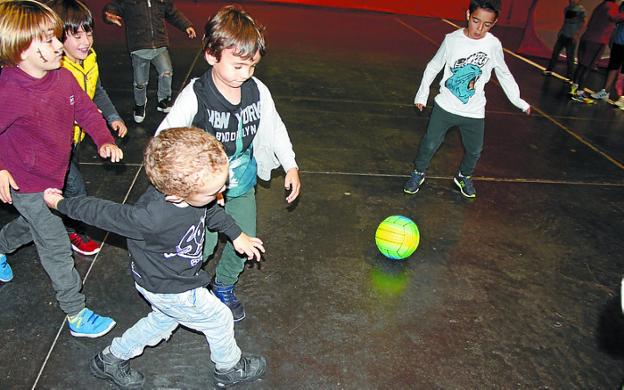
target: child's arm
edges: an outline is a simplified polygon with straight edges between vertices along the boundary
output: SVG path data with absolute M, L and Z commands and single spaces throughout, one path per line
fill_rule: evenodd
M 254 151 L 258 165 L 258 176 L 263 180 L 270 180 L 270 170 L 281 165 L 286 173 L 284 184 L 285 188 L 289 193 L 286 198 L 287 202 L 291 203 L 300 195 L 301 183 L 298 172 L 299 170 L 295 159 L 295 155 L 288 132 L 276 108 L 269 89 L 258 79 L 254 78 L 260 92 L 261 112 L 261 117 L 260 128 L 254 139 Z M 267 166 L 267 162 L 272 162 L 272 164 Z
M 116 25 L 120 27 L 122 26 L 123 18 L 123 10 L 122 6 L 118 0 L 113 0 L 113 1 L 105 5 L 103 12 L 104 20 L 105 22 Z
M 194 81 L 193 81 L 183 89 L 176 99 L 170 111 L 158 127 L 155 134 L 156 136 L 162 131 L 170 128 L 185 127 L 192 126 L 193 119 L 197 113 L 198 107 L 197 99 L 193 89 Z
M 505 62 L 502 47 L 499 42 L 495 49 L 493 51 L 494 62 L 493 67 L 499 82 L 509 101 L 528 115 L 531 113 L 530 106 L 527 102 L 520 98 L 520 93 L 518 85 L 508 68 Z
M 99 154 L 103 158 L 109 158 L 113 162 L 119 162 L 123 157 L 123 152 L 115 144 L 114 138 L 111 135 L 101 114 L 98 110 L 96 105 L 80 87 L 71 73 L 63 69 L 60 70 L 67 72 L 68 77 L 71 77 L 71 82 L 73 87 L 74 109 L 74 118 L 77 124 L 86 131 L 97 145 Z
M 431 84 L 438 74 L 443 68 L 446 62 L 446 55 L 447 37 L 445 37 L 437 52 L 427 65 L 422 78 L 421 83 L 414 100 L 414 103 L 421 112 L 426 105 L 430 91 Z
M 127 127 L 111 101 L 106 91 L 101 84 L 99 77 L 97 78 L 95 94 L 93 100 L 96 105 L 112 129 L 118 132 L 119 137 L 124 137 L 127 133 Z
M 191 21 L 187 18 L 177 9 L 173 3 L 173 1 L 169 1 L 165 13 L 165 18 L 169 23 L 173 25 L 180 30 L 186 33 L 188 37 L 192 39 L 196 37 L 196 33 L 192 25 Z
M 85 197 L 63 198 L 61 190 L 49 188 L 44 191 L 44 200 L 49 207 L 56 210 L 73 219 L 81 221 L 85 223 L 120 235 L 132 239 L 143 239 L 143 232 L 153 231 L 154 228 L 152 220 L 149 214 L 145 209 L 136 207 L 132 205 L 119 204 L 111 201 L 90 197 Z
M 216 231 L 223 233 L 231 240 L 233 245 L 238 253 L 245 254 L 249 260 L 256 258 L 257 262 L 261 260 L 260 252 L 265 252 L 262 241 L 258 238 L 249 236 L 241 231 L 239 227 L 231 216 L 225 212 L 223 208 L 213 204 L 208 206 L 206 214 L 206 226 L 209 230 Z

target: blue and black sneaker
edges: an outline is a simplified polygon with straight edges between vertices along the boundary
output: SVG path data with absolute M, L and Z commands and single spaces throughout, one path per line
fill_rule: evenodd
M 418 192 L 421 185 L 425 180 L 425 173 L 414 170 L 411 174 L 409 178 L 404 187 L 404 192 L 408 194 L 415 194 Z
M 11 281 L 13 278 L 13 273 L 11 268 L 7 261 L 7 259 L 6 255 L 2 254 L 0 254 L 0 282 L 6 282 L 4 283 Z
M 454 181 L 460 190 L 463 196 L 469 198 L 476 198 L 476 192 L 471 176 L 464 176 L 460 173 L 454 177 Z
M 216 281 L 215 277 L 213 277 L 210 283 L 209 288 L 212 294 L 215 296 L 231 310 L 235 322 L 240 321 L 245 318 L 245 313 L 244 308 L 242 304 L 234 294 L 234 285 L 227 285 L 220 283 Z

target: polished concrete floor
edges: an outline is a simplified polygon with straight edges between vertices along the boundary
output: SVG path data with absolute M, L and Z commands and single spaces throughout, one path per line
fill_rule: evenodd
M 264 378 L 241 389 L 616 389 L 624 377 L 624 322 L 619 303 L 618 285 L 624 270 L 624 113 L 604 103 L 582 106 L 567 99 L 567 85 L 554 78 L 545 79 L 536 67 L 508 54 L 507 62 L 535 113 L 528 118 L 511 105 L 495 82 L 488 84 L 485 149 L 475 174 L 478 199 L 466 202 L 451 183 L 463 152 L 457 130 L 452 131 L 433 160 L 424 186 L 416 196 L 403 195 L 402 189 L 431 110 L 419 113 L 411 105 L 424 68 L 445 34 L 455 28 L 442 20 L 394 15 L 243 2 L 266 27 L 269 50 L 256 73 L 269 86 L 295 146 L 303 184 L 301 200 L 292 208 L 283 201 L 283 176 L 277 173 L 271 183 L 258 185 L 258 235 L 267 243 L 265 261 L 243 273 L 237 290 L 247 309 L 247 318 L 235 328 L 241 349 L 266 355 L 269 367 Z M 132 286 L 124 239 L 93 229 L 92 236 L 105 242 L 99 256 L 75 258 L 90 308 L 115 318 L 118 324 L 108 335 L 95 340 L 71 338 L 33 245 L 27 246 L 8 256 L 15 273 L 15 280 L 0 287 L 0 389 L 114 389 L 113 385 L 90 376 L 88 359 L 150 310 Z M 141 168 L 142 148 L 164 116 L 155 110 L 155 82 L 151 84 L 147 121 L 138 126 L 131 120 L 131 72 L 121 30 L 98 22 L 95 35 L 103 83 L 129 127 L 129 135 L 118 143 L 127 153 L 122 164 L 114 165 L 98 160 L 89 142 L 81 147 L 81 167 L 91 195 L 121 202 L 134 202 L 148 184 Z M 168 342 L 147 350 L 131 364 L 147 376 L 147 389 L 210 389 L 213 366 L 203 336 L 180 328 Z M 381 219 L 396 213 L 410 217 L 420 226 L 421 245 L 409 259 L 397 262 L 384 259 L 375 248 L 374 232 Z M 207 70 L 204 60 L 195 58 L 200 44 L 171 29 L 176 92 L 186 80 Z M 198 27 L 223 3 L 215 1 L 177 2 Z M 511 51 L 517 46 L 520 32 L 497 26 L 494 31 Z M 0 224 L 16 217 L 11 206 L 0 206 Z M 594 74 L 588 87 L 598 89 L 602 74 Z M 91 0 L 89 4 L 98 15 L 103 1 Z

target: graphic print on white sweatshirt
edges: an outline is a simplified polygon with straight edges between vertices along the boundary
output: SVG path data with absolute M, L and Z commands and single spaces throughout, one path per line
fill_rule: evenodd
M 445 87 L 464 104 L 468 103 L 470 99 L 475 93 L 475 85 L 477 81 L 482 74 L 482 69 L 489 60 L 489 58 L 485 52 L 477 52 L 466 58 L 461 58 L 456 61 L 450 69 L 453 74 L 445 81 Z

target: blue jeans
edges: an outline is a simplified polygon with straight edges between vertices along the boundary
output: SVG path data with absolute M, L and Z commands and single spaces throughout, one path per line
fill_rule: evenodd
M 155 49 L 143 49 L 131 52 L 131 56 L 133 69 L 134 99 L 136 105 L 144 105 L 147 97 L 147 89 L 149 78 L 150 64 L 153 64 L 158 73 L 158 85 L 157 96 L 159 101 L 170 98 L 172 94 L 172 82 L 173 70 L 170 56 L 166 47 L 162 47 Z
M 211 359 L 219 370 L 231 369 L 239 360 L 241 356 L 241 352 L 234 339 L 234 325 L 231 311 L 205 288 L 201 287 L 178 294 L 160 294 L 152 293 L 135 284 L 136 288 L 151 305 L 152 310 L 149 314 L 123 333 L 121 337 L 114 338 L 109 349 L 117 358 L 128 360 L 141 354 L 146 346 L 155 346 L 162 340 L 167 340 L 175 329 L 180 325 L 202 332 L 208 341 L 211 353 Z

